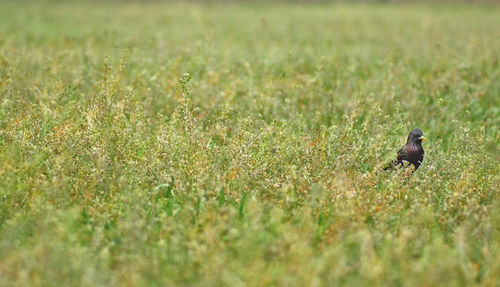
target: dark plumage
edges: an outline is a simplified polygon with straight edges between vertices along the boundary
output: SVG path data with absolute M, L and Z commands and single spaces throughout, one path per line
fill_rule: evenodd
M 397 159 L 384 168 L 384 170 L 389 170 L 399 166 L 399 167 L 403 167 L 405 161 L 414 166 L 416 171 L 424 159 L 424 152 L 423 148 L 421 144 L 422 140 L 426 140 L 421 130 L 417 128 L 411 130 L 408 136 L 406 144 L 397 152 Z

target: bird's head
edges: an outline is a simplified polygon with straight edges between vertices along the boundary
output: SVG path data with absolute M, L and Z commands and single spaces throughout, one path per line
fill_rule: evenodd
M 423 135 L 422 131 L 420 129 L 416 128 L 415 128 L 411 130 L 408 136 L 407 143 L 414 143 L 421 144 L 423 140 L 427 140 L 426 139 Z

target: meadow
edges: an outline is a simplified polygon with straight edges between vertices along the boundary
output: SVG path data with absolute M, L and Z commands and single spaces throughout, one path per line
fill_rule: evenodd
M 500 286 L 500 127 L 500 6 L 472 4 L 346 4 L 232 3 L 44 2 L 0 1 L 0 286 Z M 412 176 L 380 169 L 394 157 L 413 127 L 421 128 L 426 138 L 424 162 Z

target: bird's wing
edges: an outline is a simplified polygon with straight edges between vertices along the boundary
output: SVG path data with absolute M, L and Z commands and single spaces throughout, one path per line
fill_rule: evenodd
M 399 162 L 403 160 L 407 160 L 407 156 L 406 145 L 402 147 L 397 153 L 397 161 Z
M 386 170 L 391 170 L 395 168 L 397 166 L 402 163 L 402 160 L 405 160 L 407 156 L 406 149 L 405 150 L 406 146 L 405 144 L 397 153 L 397 159 L 390 162 L 385 165 L 383 169 Z

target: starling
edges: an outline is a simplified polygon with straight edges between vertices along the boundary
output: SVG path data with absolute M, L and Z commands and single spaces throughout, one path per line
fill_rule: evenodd
M 426 140 L 421 130 L 417 128 L 412 129 L 408 136 L 406 144 L 397 152 L 397 159 L 385 167 L 384 170 L 388 170 L 393 169 L 398 166 L 403 167 L 404 165 L 403 160 L 414 166 L 414 170 L 418 169 L 424 157 L 424 152 L 423 148 L 421 144 L 422 140 Z

